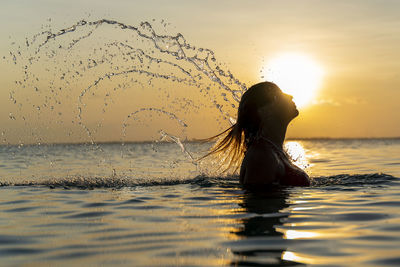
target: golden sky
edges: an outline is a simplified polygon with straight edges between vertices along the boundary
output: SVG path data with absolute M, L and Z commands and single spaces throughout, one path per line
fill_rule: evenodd
M 21 80 L 21 66 L 13 64 L 9 52 L 24 44 L 25 40 L 40 32 L 43 25 L 50 25 L 54 31 L 70 26 L 83 18 L 92 21 L 103 18 L 113 19 L 131 25 L 137 25 L 142 21 L 149 21 L 158 26 L 164 19 L 169 25 L 159 28 L 166 34 L 181 33 L 190 44 L 213 50 L 218 61 L 228 69 L 242 82 L 248 86 L 263 80 L 262 73 L 269 61 L 285 53 L 299 53 L 310 57 L 323 69 L 324 75 L 320 86 L 311 102 L 300 109 L 300 116 L 289 126 L 288 137 L 400 137 L 400 114 L 398 104 L 400 96 L 400 1 L 372 1 L 368 0 L 350 1 L 124 1 L 49 1 L 18 1 L 4 0 L 0 12 L 1 32 L 0 49 L 0 124 L 3 143 L 28 142 L 69 142 L 88 141 L 83 128 L 76 125 L 77 105 L 74 90 L 81 90 L 85 85 L 85 80 L 70 86 L 57 96 L 62 104 L 51 114 L 44 111 L 38 115 L 34 104 L 44 100 L 44 93 L 38 97 L 31 88 L 18 89 L 18 101 L 23 103 L 21 109 L 10 101 L 10 91 L 16 88 L 15 80 Z M 97 141 L 142 140 L 155 138 L 155 132 L 161 128 L 181 137 L 202 138 L 215 134 L 228 126 L 227 121 L 219 121 L 215 110 L 210 109 L 209 103 L 205 104 L 197 91 L 180 90 L 178 85 L 168 84 L 158 85 L 164 88 L 158 93 L 147 94 L 147 89 L 128 89 L 105 99 L 104 94 L 85 101 L 83 120 Z M 126 138 L 121 135 L 125 116 L 142 106 L 149 107 L 169 107 L 171 112 L 182 115 L 188 127 L 182 130 L 182 125 L 167 115 L 161 115 L 156 111 L 142 112 L 143 116 L 127 128 Z M 54 62 L 49 71 L 45 73 L 46 64 L 36 66 L 36 71 L 43 76 L 63 72 L 55 67 L 64 67 Z M 180 107 L 173 101 L 182 97 L 194 101 L 196 108 Z M 99 112 L 108 100 L 113 111 Z M 124 33 L 116 31 L 106 37 L 112 38 L 113 34 L 125 39 Z M 102 89 L 106 94 L 106 86 L 113 87 L 115 80 L 104 84 Z M 91 40 L 100 40 L 105 36 L 94 35 Z M 93 80 L 91 73 L 87 72 L 84 79 Z M 228 109 L 231 115 L 235 117 L 235 109 Z M 58 115 L 63 117 L 59 122 L 55 119 Z M 17 120 L 10 119 L 10 112 Z

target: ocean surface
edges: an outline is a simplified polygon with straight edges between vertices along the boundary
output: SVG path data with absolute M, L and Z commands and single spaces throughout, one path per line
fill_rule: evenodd
M 207 174 L 207 166 L 191 160 L 188 154 L 195 158 L 205 153 L 210 144 L 185 143 L 186 153 L 176 143 L 143 143 L 87 145 L 79 144 L 0 146 L 0 257 L 0 266 L 235 266 L 277 266 L 281 265 L 338 266 L 400 266 L 400 139 L 329 140 L 293 140 L 286 142 L 286 149 L 298 165 L 304 167 L 313 179 L 312 186 L 305 188 L 284 187 L 265 192 L 246 192 L 241 188 L 235 175 L 223 177 Z

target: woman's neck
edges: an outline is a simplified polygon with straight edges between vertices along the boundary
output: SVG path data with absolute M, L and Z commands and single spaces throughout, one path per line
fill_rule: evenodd
M 261 130 L 261 136 L 265 138 L 274 143 L 277 147 L 282 148 L 283 146 L 283 142 L 284 142 L 288 124 L 284 124 L 276 122 L 275 123 L 271 123 L 265 124 L 264 125 Z

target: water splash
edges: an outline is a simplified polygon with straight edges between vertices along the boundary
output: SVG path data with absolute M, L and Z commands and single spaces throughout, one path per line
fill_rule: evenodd
M 188 184 L 207 187 L 214 186 L 229 185 L 241 189 L 237 175 L 219 177 L 221 176 L 208 176 L 200 175 L 191 178 L 161 179 L 148 179 L 144 178 L 132 179 L 128 177 L 119 176 L 114 172 L 110 177 L 99 177 L 77 176 L 68 177 L 64 179 L 51 179 L 38 181 L 34 180 L 14 182 L 8 181 L 4 182 L 0 181 L 0 187 L 9 186 L 45 186 L 51 188 L 62 188 L 66 189 L 75 188 L 83 189 L 106 188 L 111 188 L 115 189 L 129 187 L 169 186 L 175 185 Z M 355 189 L 351 187 L 359 187 L 363 188 L 370 187 L 375 187 L 392 186 L 398 182 L 398 178 L 384 173 L 372 173 L 368 174 L 353 175 L 345 174 L 329 176 L 315 177 L 312 180 L 311 188 L 325 188 L 329 190 L 339 190 L 343 191 Z M 283 189 L 292 187 L 280 186 L 276 186 L 273 190 Z
M 179 146 L 181 150 L 181 152 L 185 154 L 196 167 L 197 167 L 197 160 L 181 141 L 180 138 L 167 133 L 161 130 L 160 133 L 161 137 L 160 141 L 169 140 L 171 140 Z
M 221 130 L 235 122 L 234 115 L 241 97 L 247 87 L 234 76 L 216 57 L 213 50 L 192 45 L 181 33 L 170 34 L 166 29 L 166 24 L 143 22 L 137 25 L 130 25 L 114 20 L 102 19 L 92 21 L 81 20 L 70 26 L 57 30 L 52 29 L 51 21 L 36 34 L 24 40 L 23 44 L 14 44 L 14 50 L 9 53 L 9 61 L 19 69 L 21 74 L 10 91 L 9 98 L 16 109 L 9 113 L 10 120 L 27 130 L 27 134 L 19 138 L 18 143 L 31 143 L 84 142 L 89 144 L 88 148 L 104 153 L 98 142 L 118 141 L 123 144 L 135 140 L 154 140 L 155 144 L 165 142 L 175 142 L 189 161 L 198 167 L 195 158 L 182 141 L 196 134 L 197 124 L 204 123 L 204 117 L 215 123 L 209 126 L 211 134 L 215 134 L 215 130 Z M 104 165 L 107 160 L 103 159 L 96 164 Z M 52 168 L 58 163 L 51 161 Z M 115 170 L 111 163 L 109 168 Z
M 171 34 L 161 34 L 148 22 L 143 22 L 136 26 L 130 25 L 115 20 L 102 19 L 93 21 L 81 20 L 70 26 L 53 32 L 50 27 L 25 40 L 25 45 L 11 52 L 12 62 L 22 68 L 22 79 L 15 81 L 16 88 L 10 91 L 10 100 L 19 105 L 19 114 L 25 114 L 30 105 L 35 111 L 30 117 L 29 121 L 39 121 L 43 117 L 56 118 L 55 122 L 66 128 L 75 128 L 70 125 L 77 125 L 88 138 L 90 143 L 94 144 L 104 124 L 103 120 L 117 119 L 122 123 L 121 142 L 135 137 L 128 135 L 129 119 L 135 116 L 135 120 L 140 120 L 139 116 L 147 112 L 155 116 L 166 115 L 168 120 L 176 121 L 179 127 L 187 128 L 191 126 L 190 117 L 197 110 L 219 111 L 218 123 L 233 122 L 232 116 L 243 93 L 246 89 L 246 85 L 238 80 L 224 65 L 218 62 L 212 50 L 195 46 L 187 41 L 181 33 Z M 133 98 L 135 94 L 139 94 L 138 98 L 144 98 L 149 92 L 159 100 L 155 101 L 146 99 L 130 106 L 120 98 Z M 124 114 L 109 107 L 123 104 Z M 68 131 L 68 137 L 77 139 L 76 128 L 72 131 Z M 43 131 L 36 127 L 32 127 L 35 136 L 40 136 Z M 185 129 L 181 129 L 180 138 L 187 138 Z M 75 110 L 66 110 L 66 106 L 71 107 L 75 106 Z M 96 97 L 104 100 L 96 102 Z M 33 96 L 25 99 L 26 95 Z M 138 124 L 132 128 L 137 129 Z

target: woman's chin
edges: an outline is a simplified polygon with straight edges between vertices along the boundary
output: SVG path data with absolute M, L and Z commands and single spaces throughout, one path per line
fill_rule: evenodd
M 296 106 L 294 110 L 294 114 L 293 118 L 297 117 L 299 114 L 299 112 Z

